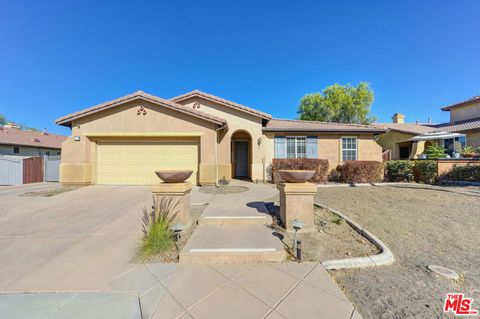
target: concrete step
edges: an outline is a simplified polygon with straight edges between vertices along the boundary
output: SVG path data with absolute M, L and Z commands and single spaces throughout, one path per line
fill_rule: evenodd
M 277 236 L 273 235 L 274 231 L 266 226 L 262 225 L 199 225 L 180 253 L 180 263 L 197 262 L 213 263 L 238 262 L 283 261 L 286 256 L 283 244 Z
M 227 202 L 223 202 L 219 203 L 214 203 L 206 209 L 206 210 L 199 219 L 199 225 L 237 225 L 235 226 L 244 225 L 268 225 L 272 223 L 272 219 L 267 208 L 263 202 L 246 203 L 242 205 L 232 205 Z
M 271 217 L 264 215 L 255 215 L 235 216 L 231 216 L 226 215 L 222 216 L 202 216 L 198 221 L 199 225 L 230 225 L 234 226 L 234 225 L 238 226 L 253 225 L 266 225 L 271 224 Z

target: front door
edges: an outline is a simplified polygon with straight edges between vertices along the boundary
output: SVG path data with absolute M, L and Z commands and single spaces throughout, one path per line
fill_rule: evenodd
M 246 141 L 238 141 L 236 142 L 235 143 L 235 173 L 236 177 L 248 177 L 248 163 L 249 165 L 248 142 Z

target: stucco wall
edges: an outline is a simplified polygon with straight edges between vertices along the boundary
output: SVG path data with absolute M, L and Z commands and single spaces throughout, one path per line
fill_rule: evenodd
M 47 155 L 47 152 L 49 152 L 49 155 L 58 155 L 57 153 L 61 151 L 58 149 L 40 148 L 24 146 L 10 145 L 0 145 L 0 155 L 4 155 L 25 156 L 40 156 Z M 14 148 L 15 147 L 19 147 L 19 153 L 15 153 L 13 152 Z
M 475 133 L 475 131 L 464 133 L 468 136 L 466 138 L 467 140 L 467 145 L 475 147 L 480 147 L 480 130 L 476 131 Z
M 318 150 L 318 159 L 327 159 L 329 162 L 329 169 L 331 170 L 336 168 L 341 162 L 341 137 L 352 136 L 357 137 L 357 160 L 365 160 L 382 161 L 382 147 L 375 142 L 374 134 L 335 134 L 303 132 L 301 133 L 267 133 L 266 137 L 269 141 L 271 151 L 267 159 L 268 164 L 270 165 L 274 156 L 274 136 L 317 136 Z
M 219 142 L 218 156 L 219 160 L 219 178 L 225 177 L 227 179 L 232 178 L 232 162 L 231 141 L 232 135 L 239 131 L 247 132 L 251 137 L 251 142 L 252 160 L 250 164 L 251 179 L 262 181 L 264 177 L 265 167 L 264 162 L 270 146 L 264 143 L 265 137 L 262 132 L 262 119 L 258 117 L 245 112 L 241 111 L 216 103 L 207 100 L 199 97 L 192 97 L 179 103 L 192 107 L 197 101 L 200 105 L 199 110 L 211 114 L 224 118 L 228 124 L 228 130 L 222 137 Z M 260 146 L 257 142 L 261 139 Z
M 215 124 L 160 106 L 141 100 L 136 100 L 117 107 L 88 116 L 75 121 L 72 126 L 72 135 L 62 145 L 63 152 L 61 170 L 61 182 L 66 184 L 71 183 L 80 183 L 84 184 L 95 183 L 95 175 L 96 141 L 105 139 L 105 137 L 88 137 L 84 135 L 93 132 L 119 132 L 123 133 L 146 132 L 152 132 L 201 133 L 200 139 L 199 170 L 199 182 L 206 184 L 215 184 L 215 152 L 216 137 Z M 133 140 L 142 140 L 149 139 L 165 140 L 169 137 L 146 137 L 138 136 L 127 138 Z M 146 109 L 146 114 L 137 115 L 137 111 L 141 105 Z M 79 136 L 81 141 L 74 141 L 73 136 Z
M 480 118 L 480 103 L 474 103 L 472 104 L 466 105 L 456 108 L 451 109 L 450 112 L 450 121 L 453 122 L 465 120 L 469 119 Z
M 389 131 L 385 133 L 378 136 L 377 142 L 381 146 L 383 150 L 391 150 L 391 159 L 396 160 L 400 158 L 399 150 L 396 143 L 408 141 L 408 140 L 416 135 L 403 133 L 393 131 Z

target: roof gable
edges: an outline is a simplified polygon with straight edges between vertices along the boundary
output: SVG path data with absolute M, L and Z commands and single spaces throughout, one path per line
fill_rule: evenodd
M 456 108 L 469 104 L 473 103 L 480 102 L 480 96 L 477 95 L 463 101 L 459 102 L 449 105 L 445 106 L 440 109 L 443 111 L 449 111 L 454 108 Z
M 259 111 L 241 104 L 230 101 L 211 94 L 206 93 L 198 90 L 195 90 L 172 98 L 169 100 L 175 102 L 179 102 L 195 97 L 199 97 L 212 102 L 228 107 L 244 112 L 248 113 L 267 120 L 271 119 L 272 117 L 270 114 Z
M 177 111 L 214 123 L 220 126 L 226 126 L 226 120 L 216 116 L 170 101 L 141 91 L 138 91 L 131 94 L 103 103 L 94 106 L 65 116 L 55 120 L 56 124 L 67 126 L 70 126 L 71 122 L 77 119 L 122 105 L 133 100 L 140 99 Z

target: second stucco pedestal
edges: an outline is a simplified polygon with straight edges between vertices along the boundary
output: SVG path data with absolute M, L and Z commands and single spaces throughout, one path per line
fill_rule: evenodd
M 280 183 L 276 185 L 280 192 L 280 217 L 283 224 L 287 231 L 294 231 L 292 224 L 294 220 L 299 220 L 303 222 L 305 226 L 298 232 L 308 232 L 314 230 L 314 196 L 317 191 L 316 184 L 306 182 L 304 183 Z
M 177 205 L 174 207 L 172 207 L 172 213 L 177 213 L 177 214 L 173 222 L 179 222 L 183 224 L 187 227 L 191 225 L 192 221 L 190 213 L 190 195 L 192 188 L 192 184 L 189 182 L 185 182 L 181 183 L 162 183 L 152 186 L 152 193 L 156 200 L 162 200 L 162 198 L 173 198 L 172 205 Z

